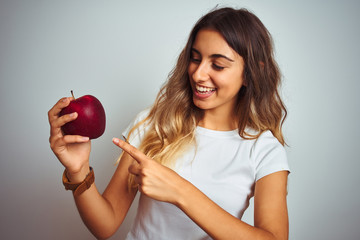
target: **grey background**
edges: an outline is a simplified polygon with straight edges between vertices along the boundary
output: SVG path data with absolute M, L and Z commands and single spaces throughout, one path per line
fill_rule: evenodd
M 360 28 L 360 1 L 267 1 L 263 0 L 253 1 L 126 1 L 66 0 L 58 1 L 32 0 L 0 0 L 0 101 L 1 107 L 0 144 L 0 239 L 93 239 L 79 217 L 70 192 L 65 192 L 61 183 L 62 167 L 50 150 L 48 142 L 49 132 L 47 112 L 58 99 L 69 95 L 72 88 L 78 97 L 87 94 L 93 94 L 101 100 L 107 113 L 107 130 L 101 138 L 93 141 L 91 163 L 95 170 L 96 183 L 100 191 L 104 190 L 115 169 L 114 163 L 120 152 L 111 142 L 112 137 L 119 136 L 122 130 L 138 112 L 152 103 L 161 85 L 165 80 L 184 44 L 191 28 L 196 20 L 218 4 L 222 6 L 245 7 L 257 14 L 273 35 L 276 49 L 276 57 L 284 76 L 282 94 L 290 113 L 283 128 L 288 144 L 287 151 L 292 171 L 289 180 L 289 196 L 290 239 L 302 240 L 319 239 L 360 239 L 359 163 L 360 109 L 359 85 Z M 112 239 L 123 239 L 134 216 L 135 203 L 123 225 Z M 244 218 L 249 223 L 253 222 L 251 205 Z

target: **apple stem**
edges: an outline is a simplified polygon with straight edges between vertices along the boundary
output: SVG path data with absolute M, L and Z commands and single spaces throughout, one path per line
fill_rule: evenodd
M 71 90 L 71 94 L 75 101 L 74 93 L 73 95 L 73 90 Z

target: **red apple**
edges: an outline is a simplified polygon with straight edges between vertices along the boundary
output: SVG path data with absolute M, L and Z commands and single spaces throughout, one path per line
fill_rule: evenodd
M 60 112 L 60 116 L 71 113 L 76 112 L 78 113 L 78 117 L 73 121 L 67 123 L 61 128 L 65 136 L 66 135 L 77 135 L 86 136 L 91 139 L 95 139 L 99 137 L 104 133 L 105 129 L 106 121 L 105 112 L 103 107 L 99 100 L 95 97 L 90 95 L 85 95 L 70 102 L 70 104 Z

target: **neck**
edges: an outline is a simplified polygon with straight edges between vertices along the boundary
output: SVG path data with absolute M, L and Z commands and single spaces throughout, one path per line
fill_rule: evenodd
M 225 113 L 221 113 L 217 111 L 205 110 L 203 117 L 200 121 L 198 125 L 201 127 L 213 130 L 223 131 L 227 131 L 234 130 L 238 128 L 238 124 L 235 120 L 235 118 L 232 113 L 228 112 L 227 114 Z

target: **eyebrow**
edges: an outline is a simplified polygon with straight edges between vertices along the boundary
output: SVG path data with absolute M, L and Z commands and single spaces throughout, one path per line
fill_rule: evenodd
M 224 55 L 220 54 L 213 54 L 209 57 L 212 58 L 223 58 L 231 62 L 233 62 L 235 61 L 230 58 Z M 191 48 L 191 51 L 193 51 L 198 54 L 201 55 L 201 53 L 197 50 L 195 48 Z

